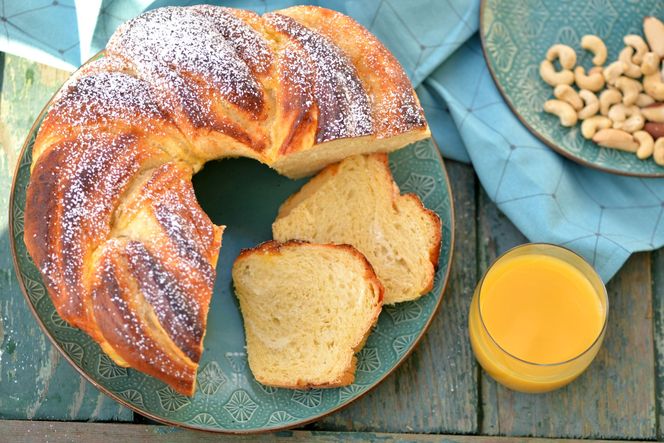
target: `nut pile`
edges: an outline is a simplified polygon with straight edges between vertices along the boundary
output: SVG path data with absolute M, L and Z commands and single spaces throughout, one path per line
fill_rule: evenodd
M 562 126 L 571 127 L 581 120 L 581 135 L 602 146 L 634 153 L 641 160 L 652 157 L 657 164 L 664 166 L 664 69 L 661 64 L 664 59 L 664 23 L 654 17 L 645 17 L 643 24 L 645 40 L 640 35 L 626 35 L 623 40 L 626 45 L 616 61 L 604 66 L 607 58 L 607 49 L 603 41 L 595 35 L 584 35 L 580 46 L 593 54 L 593 68 L 587 71 L 581 66 L 576 66 L 577 55 L 571 47 L 561 44 L 556 44 L 549 48 L 539 70 L 541 78 L 552 87 L 555 98 L 545 102 L 543 110 L 557 116 Z M 553 65 L 557 59 L 560 69 Z

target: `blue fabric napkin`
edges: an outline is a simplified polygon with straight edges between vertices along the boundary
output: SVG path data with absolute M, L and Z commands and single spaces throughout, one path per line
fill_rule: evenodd
M 188 1 L 182 0 L 25 0 L 13 2 L 3 1 L 0 19 L 0 50 L 31 58 L 55 66 L 72 70 L 100 50 L 118 25 L 146 10 L 162 6 L 207 3 L 250 9 L 260 13 L 302 3 L 316 4 L 341 11 L 353 17 L 379 37 L 402 63 L 416 87 L 435 137 L 445 157 L 472 163 L 483 186 L 492 200 L 531 241 L 556 243 L 575 250 L 591 262 L 606 282 L 611 278 L 632 252 L 657 248 L 664 244 L 664 180 L 622 177 L 586 168 L 563 158 L 542 144 L 521 124 L 504 103 L 489 74 L 476 33 L 478 28 L 479 0 L 421 0 L 405 2 L 394 0 L 353 1 L 347 0 L 311 1 L 271 0 Z

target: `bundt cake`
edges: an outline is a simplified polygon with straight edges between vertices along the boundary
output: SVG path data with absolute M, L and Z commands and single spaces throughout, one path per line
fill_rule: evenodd
M 32 174 L 26 197 L 25 243 L 41 274 L 60 317 L 89 334 L 118 365 L 135 368 L 164 381 L 182 394 L 193 395 L 223 229 L 214 225 L 197 204 L 190 179 L 208 160 L 241 156 L 257 159 L 289 177 L 302 177 L 353 154 L 392 151 L 430 135 L 424 115 L 407 76 L 391 53 L 361 25 L 340 13 L 317 7 L 294 7 L 260 16 L 248 11 L 206 6 L 158 8 L 121 25 L 110 39 L 103 57 L 82 67 L 57 93 L 42 123 L 33 148 Z

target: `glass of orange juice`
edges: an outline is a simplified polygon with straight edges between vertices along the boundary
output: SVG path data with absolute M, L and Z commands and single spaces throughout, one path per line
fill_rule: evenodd
M 478 284 L 471 303 L 469 318 L 469 331 L 472 348 L 477 359 L 486 372 L 498 382 L 514 390 L 533 393 L 550 391 L 566 385 L 580 375 L 590 364 L 601 346 L 606 328 L 609 304 L 604 284 L 592 267 L 582 258 L 568 249 L 548 244 L 525 244 L 507 251 L 492 264 Z

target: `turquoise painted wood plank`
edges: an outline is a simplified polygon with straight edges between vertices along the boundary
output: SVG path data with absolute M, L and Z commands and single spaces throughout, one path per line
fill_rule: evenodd
M 450 281 L 439 311 L 426 335 L 406 362 L 373 391 L 347 408 L 322 420 L 315 425 L 315 429 L 366 431 L 433 433 L 475 433 L 478 429 L 478 411 L 477 368 L 468 343 L 466 326 L 470 292 L 476 280 L 475 191 L 475 179 L 471 167 L 453 162 L 447 162 L 447 168 L 451 178 L 456 216 L 455 249 Z
M 296 442 L 336 443 L 343 442 L 379 442 L 383 443 L 400 442 L 427 443 L 440 442 L 453 443 L 546 443 L 552 440 L 533 438 L 489 437 L 450 435 L 397 434 L 381 433 L 355 433 L 312 431 L 291 431 L 251 436 L 225 436 L 152 425 L 44 422 L 12 421 L 0 421 L 0 435 L 12 435 L 12 443 L 31 443 L 37 441 L 47 441 L 51 443 L 61 443 L 98 441 L 103 442 L 111 441 L 151 443 L 181 443 L 231 441 L 254 442 L 277 442 L 281 443 Z M 581 440 L 557 440 L 561 443 L 573 443 Z
M 653 302 L 654 339 L 655 349 L 655 358 L 656 364 L 655 368 L 656 380 L 656 396 L 658 416 L 658 438 L 660 441 L 664 439 L 664 338 L 664 249 L 660 249 L 652 253 Z
M 63 359 L 41 331 L 29 310 L 15 278 L 10 253 L 7 227 L 9 190 L 16 160 L 25 137 L 35 118 L 55 91 L 69 77 L 68 73 L 34 63 L 18 57 L 6 55 L 4 59 L 4 67 L 0 100 L 0 203 L 0 418 L 29 418 L 71 420 L 113 420 L 130 421 L 134 417 L 132 413 L 102 394 L 86 381 Z
M 482 371 L 481 376 L 482 434 L 521 436 L 648 439 L 656 438 L 655 391 L 650 254 L 641 253 L 633 256 L 608 285 L 610 305 L 609 323 L 603 348 L 588 371 L 570 385 L 552 393 L 536 395 L 516 393 L 500 386 Z M 493 259 L 506 250 L 526 240 L 489 200 L 483 191 L 480 196 L 478 226 L 480 266 L 483 271 Z

